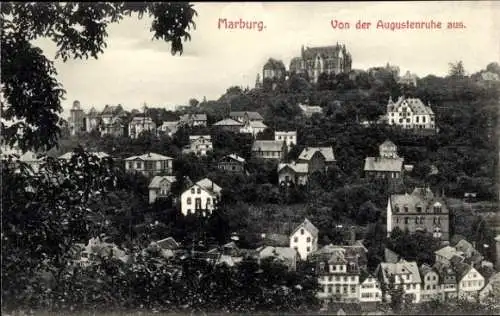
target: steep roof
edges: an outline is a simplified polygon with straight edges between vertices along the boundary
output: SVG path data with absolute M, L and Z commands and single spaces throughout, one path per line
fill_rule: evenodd
M 195 183 L 197 184 L 194 185 L 197 185 L 203 188 L 208 191 L 218 195 L 219 194 L 221 193 L 222 189 L 221 187 L 216 184 L 211 180 L 209 178 L 205 178 Z
M 280 163 L 278 166 L 278 173 L 282 170 L 287 167 L 293 170 L 294 172 L 302 174 L 307 174 L 308 172 L 308 164 L 306 163 Z
M 453 266 L 453 268 L 455 271 L 457 275 L 457 281 L 460 282 L 466 274 L 468 274 L 471 269 L 472 271 L 473 267 L 471 265 L 461 262 L 462 263 L 457 263 L 457 264 Z
M 211 140 L 211 135 L 190 135 L 189 138 L 190 142 L 200 139 Z
M 247 123 L 251 126 L 249 127 L 256 128 L 267 128 L 267 124 L 266 126 L 262 121 L 249 121 L 249 123 Z
M 248 116 L 249 120 L 264 120 L 260 113 L 253 111 L 233 111 L 232 113 L 231 111 L 229 116 L 232 118 L 240 117 L 244 117 L 246 113 Z
M 157 241 L 155 243 L 163 249 L 167 249 L 174 250 L 178 248 L 179 247 L 179 243 L 177 243 L 173 237 L 167 237 L 167 238 Z
M 365 157 L 364 171 L 373 171 L 396 172 L 401 172 L 403 166 L 404 158 L 398 158 L 376 157 Z
M 293 236 L 299 229 L 303 228 L 311 233 L 312 236 L 317 238 L 319 231 L 306 217 L 303 222 L 298 226 L 297 226 L 291 234 Z
M 396 147 L 395 143 L 388 139 L 384 141 L 379 147 Z
M 260 258 L 264 258 L 269 257 L 271 256 L 280 258 L 290 260 L 296 259 L 297 255 L 297 251 L 295 249 L 287 247 L 279 247 L 267 246 L 260 250 L 259 254 Z
M 284 145 L 284 141 L 264 140 L 255 140 L 252 147 L 252 151 L 274 151 L 274 152 L 278 151 L 282 151 Z
M 386 263 L 384 262 L 380 263 L 380 267 L 382 270 L 383 279 L 385 283 L 388 283 L 390 275 L 400 275 L 409 273 L 412 274 L 412 283 L 420 283 L 421 281 L 420 275 L 417 264 L 415 261 L 409 262 L 402 259 L 396 263 Z
M 306 59 L 314 59 L 318 55 L 325 59 L 328 58 L 337 58 L 339 54 L 345 47 L 342 46 L 338 44 L 336 45 L 327 46 L 315 47 L 306 47 L 303 52 L 303 58 Z
M 105 158 L 110 156 L 106 153 L 102 152 L 87 152 L 88 155 L 96 156 L 100 159 Z M 59 155 L 59 159 L 63 159 L 70 160 L 73 156 L 76 153 L 72 152 L 68 152 L 64 154 L 60 156 Z
M 148 187 L 150 189 L 159 188 L 161 183 L 165 180 L 171 183 L 175 182 L 176 181 L 176 177 L 174 176 L 155 176 L 152 180 Z
M 221 158 L 220 160 L 228 159 L 229 158 L 230 160 L 234 160 L 240 163 L 245 163 L 245 159 L 235 154 L 231 154 L 227 155 Z
M 215 126 L 242 126 L 242 123 L 233 119 L 229 118 L 225 119 L 224 119 L 213 124 Z
M 332 147 L 305 147 L 299 156 L 300 161 L 301 160 L 310 160 L 314 155 L 317 152 L 321 153 L 325 159 L 326 162 L 331 162 L 335 161 L 335 159 Z
M 398 206 L 399 207 L 403 206 L 408 208 L 408 213 L 418 213 L 417 206 L 420 206 L 422 209 L 422 213 L 432 211 L 431 207 L 436 204 L 441 204 L 441 214 L 448 214 L 448 209 L 444 201 L 441 197 L 424 196 L 417 194 L 394 194 L 390 196 L 391 203 L 394 207 Z
M 453 256 L 457 254 L 457 250 L 453 247 L 449 246 L 446 246 L 442 248 L 436 251 L 435 250 L 435 254 L 445 258 L 445 259 L 450 260 L 451 260 Z
M 126 161 L 137 160 L 150 161 L 169 160 L 173 160 L 173 158 L 155 153 L 145 153 L 147 154 L 132 156 L 130 157 L 125 159 Z
M 413 113 L 413 114 L 426 115 L 424 114 L 434 115 L 434 113 L 430 106 L 426 106 L 420 99 L 416 98 L 406 98 L 406 99 L 400 96 L 396 102 L 389 102 L 388 107 L 388 111 L 393 111 L 397 110 L 400 106 L 406 105 L 410 108 Z

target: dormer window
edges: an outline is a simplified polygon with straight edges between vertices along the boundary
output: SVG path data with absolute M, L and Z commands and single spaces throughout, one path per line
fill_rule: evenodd
M 398 205 L 395 205 L 394 209 L 395 213 L 399 213 L 400 210 Z
M 442 211 L 442 205 L 440 203 L 436 203 L 435 205 L 434 203 L 433 209 L 434 213 L 441 213 Z
M 418 205 L 417 204 L 416 209 L 417 213 L 421 213 L 422 211 L 422 206 Z
M 304 229 L 301 229 L 300 231 L 301 235 L 304 235 Z
M 408 206 L 405 205 L 404 208 L 404 212 L 407 213 L 408 211 Z

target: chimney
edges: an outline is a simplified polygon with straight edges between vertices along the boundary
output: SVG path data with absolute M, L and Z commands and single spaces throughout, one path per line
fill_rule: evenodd
M 355 226 L 351 226 L 350 233 L 350 241 L 351 245 L 355 245 L 354 244 L 356 240 L 356 235 Z

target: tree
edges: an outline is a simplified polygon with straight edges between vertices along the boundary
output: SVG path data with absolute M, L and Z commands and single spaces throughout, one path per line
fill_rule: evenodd
M 61 58 L 65 61 L 70 58 L 96 58 L 104 51 L 107 26 L 135 13 L 141 18 L 146 14 L 153 18 L 151 29 L 154 33 L 153 39 L 161 39 L 171 44 L 172 54 L 182 53 L 183 49 L 182 39 L 190 40 L 189 29 L 194 26 L 193 17 L 197 14 L 190 3 L 153 2 L 149 3 L 144 2 L 84 3 L 29 3 L 9 2 L 2 4 L 0 17 L 2 29 L 0 40 L 1 48 L 1 80 L 3 97 L 1 106 L 3 120 L 14 121 L 9 127 L 2 121 L 2 134 L 9 145 L 17 144 L 23 151 L 30 149 L 48 150 L 57 145 L 57 140 L 60 135 L 63 122 L 59 115 L 62 111 L 60 101 L 64 96 L 65 92 L 56 78 L 57 73 L 52 62 L 43 55 L 42 50 L 31 43 L 35 40 L 42 37 L 52 40 L 59 47 L 55 58 Z M 76 27 L 82 27 L 81 32 Z
M 460 61 L 453 63 L 449 63 L 449 75 L 450 77 L 461 78 L 465 76 L 465 71 L 464 66 L 462 61 Z
M 193 98 L 189 100 L 189 106 L 195 108 L 199 105 L 200 102 L 197 99 Z

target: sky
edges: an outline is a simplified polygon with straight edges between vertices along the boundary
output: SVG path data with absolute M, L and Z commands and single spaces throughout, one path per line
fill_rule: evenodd
M 55 61 L 59 80 L 67 91 L 66 98 L 62 103 L 66 114 L 71 107 L 73 100 L 79 100 L 83 108 L 87 110 L 94 106 L 100 110 L 107 104 L 121 104 L 127 109 L 141 108 L 144 103 L 150 106 L 173 109 L 175 105 L 187 104 L 190 98 L 213 100 L 218 99 L 228 87 L 236 85 L 254 87 L 257 73 L 262 73 L 262 67 L 269 58 L 281 59 L 288 68 L 290 59 L 300 55 L 301 46 L 323 46 L 345 44 L 353 59 L 352 69 L 364 69 L 389 63 L 400 67 L 402 74 L 409 70 L 421 77 L 431 74 L 442 76 L 448 72 L 450 62 L 463 61 L 466 71 L 473 73 L 485 68 L 488 63 L 500 60 L 500 4 L 496 2 L 453 2 L 353 2 L 327 2 L 215 3 L 193 3 L 198 15 L 195 19 L 196 29 L 191 32 L 191 41 L 185 42 L 183 55 L 171 56 L 169 43 L 151 40 L 150 19 L 126 18 L 119 23 L 108 26 L 108 46 L 98 59 Z M 443 29 L 425 30 L 384 30 L 375 28 L 378 20 L 387 22 L 424 21 L 440 21 Z M 265 29 L 230 29 L 218 28 L 219 19 L 263 22 Z M 52 60 L 55 55 L 56 46 L 45 38 L 35 42 Z M 350 29 L 332 29 L 331 20 L 350 22 Z M 372 22 L 371 28 L 366 30 L 355 29 L 357 20 Z M 464 23 L 465 29 L 445 29 L 448 21 Z

